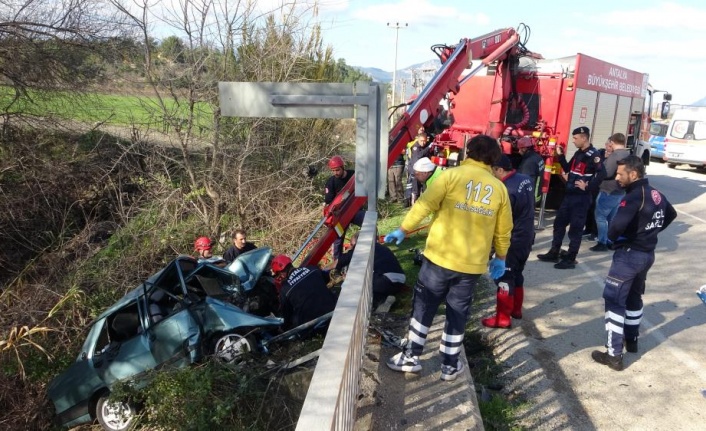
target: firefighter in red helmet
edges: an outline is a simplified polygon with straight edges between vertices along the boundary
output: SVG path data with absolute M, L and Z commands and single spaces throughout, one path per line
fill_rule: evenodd
M 197 254 L 196 259 L 197 257 L 199 263 L 205 262 L 208 263 L 221 264 L 225 264 L 225 262 L 221 256 L 214 256 L 212 250 L 212 242 L 210 238 L 203 236 L 197 238 L 194 243 L 194 250 Z
M 337 298 L 327 287 L 327 277 L 322 270 L 315 266 L 294 267 L 291 259 L 287 255 L 276 255 L 271 264 L 271 269 L 276 281 L 281 284 L 280 297 L 280 307 L 281 315 L 284 319 L 283 329 L 288 330 L 315 319 L 334 310 Z
M 325 187 L 324 202 L 325 204 L 324 215 L 337 212 L 342 202 L 335 201 L 336 197 L 346 184 L 355 174 L 354 170 L 346 169 L 344 160 L 341 156 L 337 155 L 331 158 L 328 162 L 328 166 L 332 174 L 326 183 Z M 346 234 L 347 226 L 345 226 L 342 235 L 333 242 L 333 254 L 334 260 L 338 260 L 342 254 L 343 240 Z M 364 211 L 357 212 L 351 221 L 352 224 L 359 226 L 363 223 Z

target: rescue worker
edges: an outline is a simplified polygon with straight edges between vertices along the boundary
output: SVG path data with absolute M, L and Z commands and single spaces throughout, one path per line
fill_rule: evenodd
M 224 254 L 223 259 L 228 263 L 233 262 L 239 255 L 258 248 L 252 243 L 247 241 L 247 235 L 245 229 L 236 229 L 232 235 L 232 239 L 233 245 L 228 248 Z
M 401 291 L 405 286 L 406 276 L 398 260 L 392 251 L 387 247 L 376 242 L 374 247 L 373 276 L 373 309 L 377 308 L 390 295 L 395 295 Z M 358 238 L 359 232 L 356 232 L 350 239 L 351 249 L 342 255 L 337 264 L 336 269 L 339 273 L 343 272 L 350 263 Z
M 567 174 L 566 189 L 565 195 L 555 217 L 553 228 L 553 238 L 550 250 L 546 253 L 537 255 L 540 261 L 558 262 L 553 266 L 558 269 L 575 269 L 575 260 L 579 250 L 588 211 L 592 201 L 591 192 L 597 189 L 604 175 L 604 170 L 598 152 L 589 141 L 590 131 L 588 127 L 582 126 L 572 130 L 573 142 L 577 149 L 577 151 L 568 163 L 561 146 L 556 147 L 559 163 Z M 569 248 L 567 254 L 561 254 L 561 247 L 566 231 L 568 225 Z
M 280 306 L 281 316 L 284 320 L 283 330 L 288 330 L 311 321 L 332 311 L 336 304 L 336 297 L 327 287 L 326 275 L 317 266 L 309 266 L 294 268 L 292 261 L 287 255 L 276 255 L 271 264 L 271 270 L 276 281 L 281 284 L 280 297 Z
M 493 174 L 504 183 L 508 191 L 512 213 L 513 225 L 510 244 L 506 259 L 506 268 L 504 274 L 494 282 L 498 285 L 496 296 L 496 314 L 492 316 L 481 320 L 482 325 L 493 328 L 511 328 L 511 318 L 521 319 L 524 294 L 524 280 L 523 271 L 534 241 L 534 195 L 533 182 L 531 178 L 514 170 L 511 160 L 504 154 L 493 166 Z
M 596 199 L 594 212 L 597 230 L 597 243 L 589 249 L 596 252 L 608 251 L 610 243 L 607 236 L 609 223 L 614 217 L 625 192 L 618 184 L 615 180 L 617 168 L 617 161 L 621 160 L 630 155 L 630 151 L 625 147 L 626 139 L 625 135 L 621 133 L 615 133 L 609 139 L 606 150 L 607 157 L 604 162 L 604 166 L 606 173 L 605 179 L 600 183 L 599 192 Z
M 457 167 L 445 170 L 410 209 L 399 228 L 384 237 L 386 243 L 394 241 L 399 245 L 407 233 L 433 212 L 434 216 L 429 229 L 423 261 L 413 295 L 413 310 L 405 349 L 387 361 L 387 367 L 397 371 L 417 373 L 422 369 L 419 357 L 423 350 L 430 326 L 441 302 L 446 301 L 446 320 L 440 346 L 442 360 L 441 379 L 448 381 L 455 380 L 465 367 L 459 357 L 473 292 L 479 277 L 490 268 L 491 278 L 498 279 L 505 273 L 505 256 L 509 248 L 512 225 L 512 217 L 508 192 L 502 182 L 492 175 L 491 166 L 500 158 L 501 152 L 496 140 L 488 135 L 478 135 L 469 140 L 467 147 L 467 158 Z M 488 263 L 492 244 L 495 249 L 495 257 Z
M 203 236 L 196 239 L 194 243 L 194 250 L 197 254 L 196 257 L 199 263 L 211 263 L 221 265 L 225 264 L 224 259 L 220 256 L 214 256 L 212 252 L 212 242 L 210 238 Z
M 430 148 L 428 145 L 428 136 L 425 131 L 420 131 L 413 145 L 408 149 L 408 158 L 409 182 L 411 185 L 411 190 L 410 203 L 413 205 L 420 196 L 422 189 L 422 185 L 416 178 L 414 174 L 414 165 L 419 159 L 430 156 Z
M 531 138 L 526 136 L 519 139 L 517 143 L 518 152 L 521 156 L 521 160 L 517 169 L 517 173 L 523 174 L 529 176 L 532 182 L 535 193 L 535 203 L 538 203 L 541 199 L 541 189 L 545 166 L 544 158 L 534 150 L 534 144 Z
M 341 156 L 337 155 L 329 159 L 328 166 L 332 173 L 331 177 L 327 180 L 325 187 L 324 201 L 325 205 L 324 211 L 324 215 L 337 212 L 342 202 L 334 202 L 336 197 L 346 184 L 355 174 L 354 170 L 346 170 L 344 160 Z M 334 260 L 338 260 L 342 253 L 343 244 L 347 228 L 345 225 L 342 234 L 333 242 L 333 256 Z M 364 211 L 359 210 L 350 222 L 360 227 L 364 218 Z
M 413 167 L 415 177 L 418 182 L 422 184 L 424 188 L 428 188 L 441 173 L 442 173 L 443 169 L 437 166 L 427 157 L 423 157 L 416 162 Z
M 676 211 L 663 194 L 649 185 L 645 175 L 645 168 L 639 156 L 630 155 L 617 162 L 617 183 L 626 190 L 626 194 L 620 203 L 617 213 L 609 227 L 608 237 L 613 243 L 614 253 L 610 270 L 606 279 L 603 295 L 605 302 L 605 324 L 607 336 L 607 351 L 594 350 L 591 356 L 597 362 L 618 371 L 623 370 L 623 346 L 629 353 L 636 353 L 638 349 L 639 326 L 643 315 L 643 305 L 642 296 L 645 291 L 646 276 L 655 259 L 654 251 L 658 240 L 658 233 L 667 228 L 676 217 Z

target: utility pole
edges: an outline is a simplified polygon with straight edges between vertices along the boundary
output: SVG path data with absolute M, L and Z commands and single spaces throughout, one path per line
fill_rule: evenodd
M 393 68 L 392 96 L 392 106 L 396 106 L 396 79 L 397 63 L 398 45 L 399 33 L 399 29 L 403 28 L 408 27 L 408 23 L 401 23 L 397 22 L 393 24 L 388 22 L 387 24 L 388 28 L 395 29 L 396 34 L 395 43 L 394 70 Z

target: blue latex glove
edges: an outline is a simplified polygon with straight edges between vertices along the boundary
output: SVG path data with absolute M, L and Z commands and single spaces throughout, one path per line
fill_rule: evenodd
M 386 243 L 390 243 L 396 240 L 395 244 L 397 245 L 401 244 L 403 240 L 404 240 L 406 235 L 402 229 L 399 228 L 394 231 L 388 234 L 384 237 L 384 242 Z
M 506 269 L 505 260 L 499 259 L 494 257 L 489 264 L 489 272 L 492 279 L 495 280 L 499 279 L 504 273 Z

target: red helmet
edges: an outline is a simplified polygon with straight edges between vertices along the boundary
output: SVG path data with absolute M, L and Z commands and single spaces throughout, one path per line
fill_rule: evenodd
M 530 148 L 534 146 L 532 139 L 528 136 L 524 136 L 517 141 L 517 147 L 520 148 Z
M 328 163 L 328 167 L 332 170 L 336 168 L 343 168 L 344 166 L 344 161 L 342 157 L 338 155 L 336 155 L 331 158 Z
M 272 272 L 276 274 L 277 273 L 286 270 L 287 266 L 292 264 L 292 260 L 287 255 L 281 254 L 275 257 L 272 262 L 271 265 Z
M 194 244 L 194 248 L 196 251 L 211 250 L 212 246 L 212 244 L 210 238 L 206 237 L 200 237 L 195 240 Z

